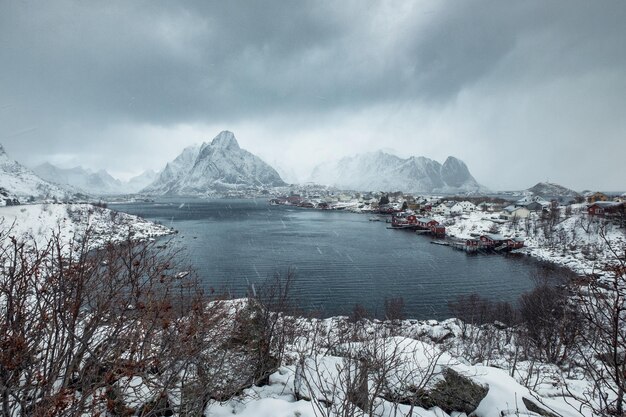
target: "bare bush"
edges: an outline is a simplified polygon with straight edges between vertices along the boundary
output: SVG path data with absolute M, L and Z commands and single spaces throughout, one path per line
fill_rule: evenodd
M 385 298 L 384 304 L 385 316 L 385 320 L 401 320 L 405 318 L 404 309 L 405 305 L 403 297 L 397 297 L 395 298 Z
M 209 337 L 207 329 L 219 329 L 212 325 L 225 310 L 208 303 L 190 274 L 179 270 L 174 261 L 175 253 L 156 249 L 154 243 L 137 243 L 130 239 L 120 244 L 110 244 L 98 251 L 89 251 L 89 235 L 65 243 L 57 234 L 43 247 L 37 248 L 34 242 L 21 242 L 11 236 L 5 239 L 0 254 L 0 412 L 3 417 L 30 416 L 81 416 L 85 414 L 110 413 L 120 415 L 142 411 L 143 415 L 157 415 L 183 408 L 179 400 L 173 401 L 170 391 L 183 389 L 191 380 L 198 381 L 201 374 L 194 361 L 201 354 L 222 345 L 215 333 Z M 209 390 L 216 390 L 216 384 L 207 384 Z
M 567 359 L 574 348 L 580 331 L 580 322 L 576 310 L 569 301 L 567 291 L 561 287 L 557 287 L 549 285 L 541 285 L 530 292 L 522 295 L 520 299 L 520 315 L 524 329 L 523 335 L 529 343 L 530 348 L 535 348 L 535 352 L 531 352 L 530 356 L 551 363 L 562 363 Z
M 622 250 L 626 250 L 624 246 L 611 245 L 601 230 L 601 235 L 614 259 L 605 265 L 604 278 L 592 276 L 587 281 L 587 285 L 578 287 L 576 294 L 581 319 L 585 325 L 585 331 L 581 333 L 582 342 L 578 348 L 585 372 L 593 382 L 593 387 L 587 394 L 587 404 L 600 414 L 622 416 L 625 412 L 626 370 L 626 261 L 621 256 Z

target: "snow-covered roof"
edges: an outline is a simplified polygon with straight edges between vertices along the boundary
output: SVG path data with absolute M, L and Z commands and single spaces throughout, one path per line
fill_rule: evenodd
M 506 240 L 502 235 L 498 234 L 485 234 L 484 236 L 494 241 L 499 241 Z
M 504 208 L 504 210 L 508 212 L 512 213 L 518 210 L 522 209 L 526 209 L 526 207 L 518 207 L 511 205 Z
M 599 201 L 591 204 L 589 205 L 591 206 L 595 205 L 601 207 L 601 208 L 616 207 L 623 205 L 623 203 L 622 202 L 606 201 Z
M 417 219 L 418 222 L 424 223 L 428 223 L 432 221 L 434 221 L 434 219 L 426 217 L 421 218 Z

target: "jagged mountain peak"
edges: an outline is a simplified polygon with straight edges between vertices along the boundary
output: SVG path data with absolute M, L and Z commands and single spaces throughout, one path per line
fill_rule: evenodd
M 239 145 L 237 141 L 233 132 L 225 130 L 219 133 L 212 141 L 210 145 L 217 148 L 223 149 L 227 149 L 234 148 L 239 149 Z
M 448 185 L 454 187 L 461 187 L 469 178 L 473 179 L 466 164 L 462 161 L 452 156 L 448 156 L 441 168 L 441 175 L 444 182 Z
M 448 164 L 449 165 L 456 164 L 454 165 L 459 165 L 465 167 L 466 165 L 463 161 L 453 156 L 448 156 L 445 161 L 444 164 L 444 165 Z
M 168 164 L 159 177 L 149 186 L 144 189 L 145 193 L 163 194 L 196 195 L 245 187 L 268 187 L 286 185 L 279 175 L 273 168 L 256 156 L 245 150 L 240 148 L 234 134 L 229 131 L 222 131 L 210 142 L 194 147 L 186 148 L 175 160 Z

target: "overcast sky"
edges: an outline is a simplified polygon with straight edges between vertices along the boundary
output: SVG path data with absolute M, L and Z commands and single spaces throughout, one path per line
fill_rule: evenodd
M 385 148 L 400 156 L 421 155 L 443 162 L 449 154 L 464 160 L 477 180 L 491 189 L 520 189 L 547 180 L 577 189 L 626 190 L 626 1 L 488 1 L 287 1 L 60 1 L 0 0 L 0 141 L 14 158 L 30 166 L 47 160 L 65 167 L 80 165 L 95 169 L 104 168 L 124 178 L 149 168 L 160 169 L 187 145 L 210 140 L 221 130 L 233 130 L 241 146 L 304 181 L 314 166 L 325 160 Z

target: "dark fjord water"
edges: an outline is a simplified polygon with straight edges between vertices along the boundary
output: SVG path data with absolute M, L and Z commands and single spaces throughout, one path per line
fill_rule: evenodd
M 370 222 L 367 215 L 342 212 L 309 210 L 270 205 L 264 200 L 228 200 L 186 201 L 179 200 L 155 203 L 117 204 L 113 208 L 171 226 L 180 231 L 172 244 L 185 248 L 186 256 L 206 287 L 221 291 L 227 289 L 234 295 L 243 296 L 249 284 L 261 282 L 276 272 L 285 273 L 289 267 L 298 271 L 293 293 L 305 311 L 320 311 L 322 316 L 349 314 L 356 303 L 361 303 L 372 315 L 383 316 L 385 298 L 403 297 L 407 318 L 438 319 L 449 317 L 447 303 L 459 295 L 475 292 L 494 301 L 515 301 L 519 295 L 533 287 L 533 278 L 539 271 L 541 264 L 521 255 L 469 255 L 444 246 L 430 244 L 431 238 L 406 231 L 388 230 L 384 222 Z

